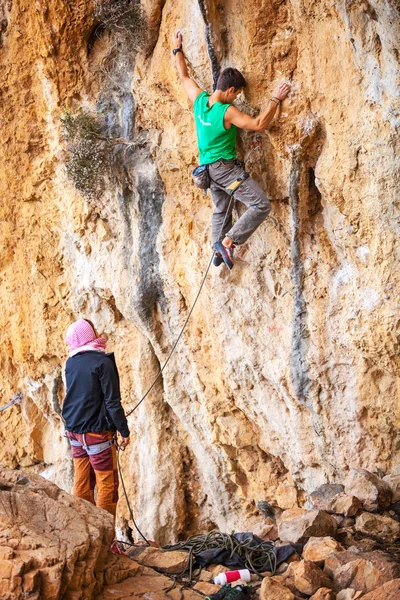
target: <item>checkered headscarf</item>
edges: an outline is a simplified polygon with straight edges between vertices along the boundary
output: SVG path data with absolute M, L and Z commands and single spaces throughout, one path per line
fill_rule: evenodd
M 69 326 L 66 333 L 66 341 L 70 349 L 69 355 L 72 356 L 80 352 L 84 352 L 89 350 L 93 350 L 101 352 L 105 352 L 106 342 L 106 338 L 96 338 L 96 335 L 91 325 L 85 319 L 80 319 Z

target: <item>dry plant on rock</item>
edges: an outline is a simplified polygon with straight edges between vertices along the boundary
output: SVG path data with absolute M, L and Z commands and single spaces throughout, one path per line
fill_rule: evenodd
M 104 174 L 107 164 L 108 140 L 102 134 L 102 124 L 98 115 L 89 114 L 81 109 L 74 113 L 67 110 L 61 118 L 63 133 L 63 138 L 66 143 L 67 154 L 66 167 L 67 174 L 78 191 L 89 200 L 102 191 L 104 180 Z
M 136 49 L 144 42 L 146 35 L 146 25 L 141 6 L 139 0 L 97 0 L 93 13 L 93 17 L 98 21 L 100 27 L 104 30 L 116 33 L 121 39 L 130 44 L 131 49 Z
M 129 140 L 123 137 L 108 137 L 104 135 L 104 124 L 102 118 L 98 113 L 94 114 L 80 108 L 73 112 L 66 110 L 61 118 L 62 132 L 62 138 L 66 144 L 67 157 L 66 162 L 66 171 L 74 186 L 84 197 L 90 200 L 103 191 L 105 179 L 109 171 L 112 155 L 112 151 L 115 146 L 123 146 L 126 151 L 143 145 L 143 140 L 139 139 L 134 141 Z

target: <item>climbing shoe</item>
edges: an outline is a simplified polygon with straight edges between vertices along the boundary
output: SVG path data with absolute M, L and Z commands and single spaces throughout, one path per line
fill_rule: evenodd
M 224 596 L 223 600 L 248 600 L 249 596 L 248 597 L 249 588 L 246 586 L 242 585 L 238 585 L 234 587 L 230 587 Z
M 221 241 L 219 241 L 214 244 L 214 249 L 216 253 L 213 262 L 215 266 L 220 266 L 221 262 L 216 263 L 216 258 L 222 260 L 231 271 L 234 265 L 233 262 L 233 254 L 234 246 L 227 248 L 223 245 Z
M 218 267 L 224 262 L 221 255 L 219 253 L 215 253 L 214 255 L 213 262 L 214 266 Z

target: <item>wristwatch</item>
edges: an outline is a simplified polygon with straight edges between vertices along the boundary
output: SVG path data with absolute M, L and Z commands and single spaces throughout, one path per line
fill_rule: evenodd
M 179 52 L 180 52 L 184 53 L 183 52 L 182 46 L 179 47 L 172 50 L 173 54 L 175 55 Z

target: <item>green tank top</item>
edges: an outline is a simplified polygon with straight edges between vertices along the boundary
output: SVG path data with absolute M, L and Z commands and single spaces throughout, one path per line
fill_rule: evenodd
M 196 99 L 194 103 L 194 113 L 197 137 L 199 152 L 200 164 L 209 164 L 220 159 L 230 160 L 236 158 L 236 126 L 232 125 L 230 129 L 225 129 L 223 124 L 225 112 L 232 105 L 219 102 L 214 103 L 211 107 L 207 107 L 210 94 L 204 91 Z

